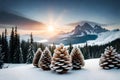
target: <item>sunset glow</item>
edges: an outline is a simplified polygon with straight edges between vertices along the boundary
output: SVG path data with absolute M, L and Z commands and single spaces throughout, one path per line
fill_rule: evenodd
M 49 27 L 48 25 L 48 30 L 49 32 L 53 32 L 54 30 L 54 28 L 51 24 Z
M 106 0 L 100 1 L 93 0 L 93 2 L 88 0 L 70 0 L 72 1 L 66 0 L 45 0 L 47 1 L 41 0 L 16 0 L 0 0 L 0 13 L 1 11 L 0 18 L 0 33 L 2 33 L 6 27 L 8 31 L 8 35 L 12 34 L 11 33 L 11 28 L 16 26 L 18 27 L 18 31 L 20 35 L 27 35 L 31 33 L 32 32 L 35 37 L 46 38 L 56 37 L 58 35 L 63 33 L 67 33 L 73 31 L 77 25 L 78 25 L 83 21 L 87 22 L 89 21 L 94 23 L 105 24 L 103 27 L 109 30 L 116 29 L 120 29 L 119 23 L 120 21 L 119 15 L 120 17 L 120 15 L 118 11 L 120 11 L 119 8 L 119 0 L 118 3 L 113 4 L 112 1 L 104 1 Z

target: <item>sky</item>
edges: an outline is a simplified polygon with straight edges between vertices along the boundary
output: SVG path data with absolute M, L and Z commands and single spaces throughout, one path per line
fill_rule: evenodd
M 65 30 L 69 31 L 74 28 L 69 29 L 69 27 L 65 27 L 64 25 L 76 22 L 83 21 L 91 21 L 103 24 L 119 24 L 120 22 L 120 0 L 0 0 L 0 10 L 6 9 L 8 10 L 12 10 L 17 12 L 25 17 L 41 22 L 47 24 L 48 26 L 49 31 L 51 31 L 52 33 L 53 29 L 52 28 L 57 29 L 61 29 L 60 31 L 62 31 L 62 28 Z M 51 28 L 49 28 L 51 25 L 53 27 Z M 119 28 L 119 26 L 116 27 Z M 112 26 L 111 28 L 113 28 Z

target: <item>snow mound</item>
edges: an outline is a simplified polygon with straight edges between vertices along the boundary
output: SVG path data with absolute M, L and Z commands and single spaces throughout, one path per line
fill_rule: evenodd
M 32 64 L 28 65 L 19 66 L 14 68 L 2 69 L 0 71 L 0 80 L 67 80 L 65 79 L 70 80 L 120 80 L 120 70 L 116 69 L 108 70 L 104 70 L 99 67 L 99 59 L 88 59 L 90 60 L 85 60 L 85 68 L 84 66 L 82 70 L 72 70 L 70 71 L 66 74 L 58 74 L 51 71 L 44 71 L 39 68 L 34 67 Z

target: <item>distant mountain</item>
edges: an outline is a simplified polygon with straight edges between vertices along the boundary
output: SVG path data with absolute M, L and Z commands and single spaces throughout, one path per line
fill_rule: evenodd
M 94 34 L 98 34 L 99 33 L 108 31 L 108 30 L 101 27 L 102 26 L 95 25 L 93 28 L 90 24 L 86 23 L 81 26 L 79 25 L 78 24 L 72 32 L 74 32 L 74 35 L 83 35 Z
M 97 39 L 99 33 L 106 32 L 110 30 L 105 29 L 100 26 L 97 25 L 93 26 L 89 25 L 91 24 L 85 23 L 84 24 L 80 26 L 81 25 L 77 25 L 75 28 L 75 29 L 68 33 L 64 33 L 60 35 L 59 35 L 55 38 L 54 38 L 51 40 L 57 43 L 62 43 L 67 44 L 71 43 L 75 44 L 79 43 L 83 43 L 89 40 L 93 40 Z
M 3 24 L 8 25 L 13 25 L 20 26 L 21 29 L 21 27 L 24 28 L 30 28 L 32 26 L 36 26 L 34 27 L 39 26 L 43 26 L 44 24 L 40 22 L 30 19 L 20 15 L 15 14 L 10 12 L 4 11 L 0 11 L 0 24 L 1 24 L 5 25 Z M 0 27 L 2 27 L 1 25 Z
M 107 26 L 109 24 L 103 24 L 95 22 L 89 21 L 78 21 L 80 22 L 76 22 L 68 24 L 67 25 L 71 26 L 75 26 L 80 25 L 81 26 L 85 24 L 86 23 L 87 23 L 93 27 L 96 25 L 101 26 Z

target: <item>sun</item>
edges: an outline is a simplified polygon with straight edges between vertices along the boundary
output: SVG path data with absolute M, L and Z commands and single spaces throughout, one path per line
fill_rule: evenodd
M 54 27 L 51 25 L 48 26 L 48 31 L 51 32 L 55 31 L 54 30 Z

